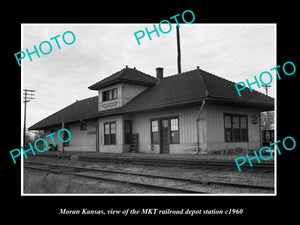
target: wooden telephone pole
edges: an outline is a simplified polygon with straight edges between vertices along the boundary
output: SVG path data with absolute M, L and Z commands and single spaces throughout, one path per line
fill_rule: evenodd
M 180 43 L 180 39 L 179 28 L 180 27 L 176 26 L 177 42 L 177 53 L 178 53 L 177 57 L 178 73 L 181 73 L 181 56 Z
M 262 87 L 264 87 L 266 91 L 266 95 L 268 96 L 268 88 L 272 86 L 270 85 L 262 85 Z M 266 125 L 269 117 L 269 113 L 270 112 L 266 111 L 266 116 L 265 121 Z M 264 129 L 268 128 L 266 129 L 270 129 L 269 125 L 264 127 L 266 128 Z
M 23 146 L 25 149 L 25 145 L 26 129 L 26 106 L 27 102 L 28 102 L 33 99 L 34 99 L 35 90 L 31 90 L 25 89 L 23 90 L 24 98 L 24 125 L 23 140 Z

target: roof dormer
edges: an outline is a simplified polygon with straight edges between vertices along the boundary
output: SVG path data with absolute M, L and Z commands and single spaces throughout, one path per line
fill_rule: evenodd
M 132 69 L 127 66 L 121 70 L 102 80 L 90 86 L 89 89 L 94 90 L 98 90 L 99 97 L 98 98 L 98 110 L 101 111 L 114 108 L 120 107 L 127 103 L 133 98 L 151 86 L 156 85 L 157 79 L 153 77 L 135 69 L 135 67 Z

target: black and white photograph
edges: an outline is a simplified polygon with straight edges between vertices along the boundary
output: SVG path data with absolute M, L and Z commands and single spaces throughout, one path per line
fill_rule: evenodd
M 113 6 L 103 2 L 60 2 L 32 4 L 28 2 L 5 8 L 2 36 L 3 41 L 2 112 L 2 171 L 5 177 L 2 183 L 4 198 L 3 219 L 12 222 L 18 218 L 21 223 L 81 223 L 100 224 L 138 220 L 143 223 L 151 221 L 173 223 L 172 219 L 179 223 L 226 223 L 239 222 L 272 223 L 281 219 L 296 220 L 298 207 L 293 204 L 297 195 L 298 152 L 297 147 L 298 122 L 297 97 L 297 21 L 296 5 L 288 2 L 268 3 L 197 2 L 194 6 L 151 2 L 113 2 Z
M 54 194 L 147 195 L 174 195 L 178 194 L 209 195 L 276 195 L 275 163 L 276 151 L 270 144 L 274 142 L 275 128 L 275 108 L 276 84 L 268 74 L 259 76 L 263 71 L 276 67 L 276 24 L 185 24 L 179 25 L 164 23 L 160 27 L 147 24 L 22 24 L 22 49 L 26 49 L 25 57 L 21 60 L 22 68 L 24 102 L 22 106 L 26 121 L 22 121 L 25 128 L 24 148 L 28 158 L 23 160 L 23 194 Z M 249 87 L 234 86 L 237 82 L 247 82 Z M 140 35 L 133 35 L 137 32 L 149 34 L 137 41 Z M 160 32 L 170 30 L 167 34 Z M 259 151 L 264 146 L 268 147 Z

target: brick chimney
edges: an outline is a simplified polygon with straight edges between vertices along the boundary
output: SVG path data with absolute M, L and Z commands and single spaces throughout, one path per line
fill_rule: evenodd
M 156 75 L 158 82 L 162 79 L 163 79 L 163 68 L 159 67 L 157 68 L 156 69 Z

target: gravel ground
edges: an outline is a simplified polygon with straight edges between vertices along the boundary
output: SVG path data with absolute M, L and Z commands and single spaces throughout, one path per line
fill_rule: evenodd
M 123 184 L 121 185 L 117 183 L 113 182 L 101 181 L 97 181 L 89 179 L 76 177 L 72 177 L 70 184 L 69 185 L 70 178 L 68 175 L 52 174 L 47 175 L 47 172 L 42 172 L 34 170 L 25 169 L 24 174 L 24 194 L 81 194 L 115 194 L 138 193 L 152 193 L 153 191 L 142 188 L 134 187 L 130 185 Z M 157 191 L 154 193 L 168 193 L 161 191 Z
M 243 172 L 220 170 L 216 170 L 197 168 L 189 168 L 158 166 L 127 164 L 106 163 L 100 162 L 95 163 L 93 162 L 86 162 L 76 161 L 74 165 L 92 168 L 120 170 L 141 173 L 146 173 L 165 176 L 172 176 L 204 180 L 235 183 L 242 184 L 248 184 L 264 186 L 274 186 L 274 173 Z M 152 192 L 141 188 L 134 188 L 129 185 L 120 185 L 115 183 L 96 181 L 94 181 L 82 178 L 72 178 L 72 188 L 63 187 L 67 185 L 60 185 L 62 189 L 56 190 L 51 190 L 47 192 L 62 193 L 150 193 Z M 24 176 L 24 193 L 26 193 L 26 186 L 28 193 L 33 193 L 38 191 L 34 188 L 33 192 L 28 187 L 25 182 L 32 183 L 31 177 L 36 177 L 36 180 L 42 180 L 42 177 L 46 177 L 46 173 L 38 173 L 35 171 L 30 170 L 30 173 L 26 168 Z M 70 164 L 70 160 L 62 159 L 57 159 L 41 157 L 32 157 L 27 161 L 44 162 L 61 164 Z M 53 180 L 55 176 L 59 177 L 57 182 L 67 183 L 65 175 L 48 175 L 47 182 Z M 229 193 L 229 191 L 223 188 L 217 188 L 219 193 Z M 155 193 L 165 193 L 163 192 L 159 192 L 155 191 Z M 40 191 L 46 191 L 42 189 Z

